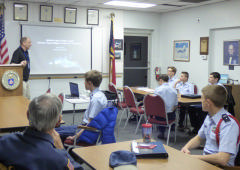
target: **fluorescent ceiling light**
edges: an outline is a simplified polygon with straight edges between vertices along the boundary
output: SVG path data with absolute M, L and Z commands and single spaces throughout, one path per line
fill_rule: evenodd
M 120 6 L 128 7 L 139 8 L 149 8 L 155 6 L 156 6 L 156 4 L 146 3 L 137 2 L 123 1 L 118 1 L 112 0 L 114 1 L 109 1 L 103 4 L 105 4 L 105 5 Z

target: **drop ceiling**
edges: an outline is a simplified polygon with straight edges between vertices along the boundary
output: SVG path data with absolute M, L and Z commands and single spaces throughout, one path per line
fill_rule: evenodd
M 68 7 L 74 6 L 78 6 L 96 8 L 103 8 L 127 10 L 141 11 L 150 12 L 162 13 L 165 12 L 175 11 L 184 9 L 189 8 L 216 3 L 219 3 L 225 1 L 230 1 L 228 0 L 127 0 L 125 1 L 138 2 L 152 3 L 157 4 L 157 6 L 145 9 L 141 9 L 125 7 L 117 7 L 113 6 L 103 5 L 103 3 L 108 1 L 110 0 L 11 0 L 9 1 L 18 2 L 32 2 L 46 4 L 56 4 L 70 6 Z

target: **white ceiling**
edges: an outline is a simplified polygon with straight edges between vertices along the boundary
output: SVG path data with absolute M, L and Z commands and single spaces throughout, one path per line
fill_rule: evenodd
M 69 6 L 69 7 L 74 6 L 79 6 L 95 8 L 103 8 L 120 9 L 127 10 L 142 11 L 155 12 L 159 13 L 164 12 L 175 11 L 184 9 L 194 7 L 211 4 L 213 3 L 217 3 L 225 1 L 230 1 L 228 0 L 127 0 L 125 1 L 140 2 L 153 3 L 158 5 L 156 6 L 151 8 L 143 9 L 132 8 L 122 7 L 116 7 L 105 5 L 103 5 L 104 2 L 111 1 L 109 0 L 11 0 L 9 1 L 20 2 L 36 2 L 44 4 L 59 4 Z M 189 2 L 184 2 L 184 1 L 188 1 Z M 202 1 L 203 2 L 198 2 L 198 1 Z M 169 5 L 164 5 L 164 4 L 168 4 Z M 120 0 L 123 1 L 125 0 Z

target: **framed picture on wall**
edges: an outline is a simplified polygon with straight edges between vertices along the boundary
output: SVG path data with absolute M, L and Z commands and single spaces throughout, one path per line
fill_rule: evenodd
M 115 59 L 121 59 L 122 55 L 122 51 L 115 51 Z
M 115 50 L 123 50 L 123 39 L 115 39 Z
M 240 40 L 232 40 L 228 41 L 224 41 L 223 44 L 223 65 L 240 65 L 239 60 L 239 50 Z
M 41 5 L 40 6 L 40 21 L 51 22 L 53 21 L 53 6 Z
M 130 46 L 130 54 L 131 60 L 141 60 L 141 43 L 132 43 Z
M 18 3 L 14 3 L 13 6 L 13 18 L 14 20 L 23 21 L 28 21 L 28 4 Z
M 90 25 L 98 25 L 99 23 L 99 10 L 97 9 L 87 9 L 87 24 Z
M 64 10 L 64 23 L 67 23 L 76 24 L 76 18 L 77 12 L 77 8 L 73 8 L 65 7 Z
M 200 55 L 208 55 L 208 49 L 209 41 L 209 37 L 200 37 Z
M 190 40 L 175 40 L 174 43 L 174 49 L 173 54 L 174 52 L 173 60 L 176 61 L 180 61 L 189 62 L 190 60 Z

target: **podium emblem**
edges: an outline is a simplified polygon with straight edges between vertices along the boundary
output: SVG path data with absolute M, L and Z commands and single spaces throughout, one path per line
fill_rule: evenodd
M 20 82 L 20 78 L 17 72 L 16 72 L 12 70 L 9 70 L 5 72 L 4 73 L 2 77 L 2 84 L 5 89 L 10 90 L 14 90 L 19 86 Z

